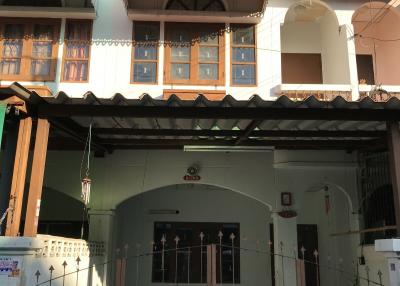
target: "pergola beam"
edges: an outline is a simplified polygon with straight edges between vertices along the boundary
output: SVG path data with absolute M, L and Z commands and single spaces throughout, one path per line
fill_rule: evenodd
M 148 136 L 193 137 L 239 137 L 243 134 L 244 130 L 214 130 L 204 129 L 200 130 L 192 129 L 147 129 L 125 128 L 93 128 L 93 134 L 100 135 L 115 135 L 138 136 Z M 386 137 L 386 131 L 370 130 L 252 130 L 246 137 L 328 137 L 363 137 L 367 138 L 370 137 L 375 138 Z
M 238 119 L 265 120 L 269 119 L 274 120 L 307 120 L 364 121 L 396 121 L 400 121 L 400 110 L 392 109 L 375 109 L 343 108 L 293 108 L 259 107 L 255 108 L 249 107 L 184 107 L 162 106 L 140 106 L 118 105 L 93 105 L 71 104 L 66 105 L 54 104 L 39 104 L 38 109 L 39 116 L 46 118 L 69 117 L 75 116 L 78 117 L 119 117 L 124 118 L 128 117 L 133 118 L 172 118 L 195 119 Z
M 85 134 L 87 134 L 88 130 L 73 120 L 69 118 L 60 118 L 56 119 L 50 120 L 53 127 L 65 133 L 71 137 L 73 139 L 79 143 L 85 145 L 86 143 L 87 138 L 86 140 Z M 92 136 L 92 146 L 96 149 L 100 151 L 109 152 L 110 150 L 105 147 L 98 142 L 99 140 L 96 136 Z
M 234 144 L 236 145 L 240 145 L 243 141 L 247 140 L 250 135 L 254 130 L 254 129 L 258 127 L 259 124 L 261 124 L 262 120 L 253 120 L 246 128 L 244 131 L 236 141 Z
M 215 140 L 202 139 L 198 140 L 194 139 L 103 139 L 102 144 L 114 146 L 112 145 L 120 146 L 124 145 L 129 146 L 149 146 L 153 145 L 162 146 L 167 146 L 171 145 L 176 146 L 185 146 L 189 145 L 196 146 L 196 145 L 203 146 L 235 146 L 236 140 L 215 139 Z M 241 142 L 241 144 L 236 146 L 281 146 L 279 147 L 288 146 L 331 146 L 354 147 L 363 147 L 382 143 L 382 140 L 250 140 L 248 139 Z

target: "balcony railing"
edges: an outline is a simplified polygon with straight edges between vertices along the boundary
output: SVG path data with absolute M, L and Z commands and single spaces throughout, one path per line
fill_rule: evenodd
M 350 85 L 340 85 L 318 84 L 281 84 L 276 94 L 278 96 L 286 96 L 295 101 L 301 101 L 306 99 L 311 96 L 323 101 L 331 101 L 339 96 L 343 97 L 345 100 L 350 101 L 352 100 L 352 91 Z

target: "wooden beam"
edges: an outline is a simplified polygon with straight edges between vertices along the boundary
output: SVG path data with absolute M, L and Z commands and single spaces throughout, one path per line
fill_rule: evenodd
M 253 120 L 246 128 L 240 136 L 236 141 L 234 144 L 236 145 L 240 145 L 243 141 L 247 140 L 250 135 L 254 130 L 256 128 L 261 124 L 262 120 Z
M 388 137 L 389 157 L 390 173 L 392 185 L 394 200 L 395 211 L 396 219 L 396 225 L 397 235 L 400 235 L 400 131 L 398 122 L 387 122 Z
M 386 226 L 382 227 L 372 228 L 367 229 L 355 230 L 351 230 L 344 232 L 332 233 L 331 236 L 339 236 L 348 235 L 359 234 L 376 232 L 380 232 L 388 230 L 396 230 L 397 226 Z
M 38 109 L 39 115 L 46 118 L 67 117 L 77 116 L 84 117 L 119 117 L 124 118 L 128 117 L 133 118 L 175 118 L 198 119 L 246 119 L 299 120 L 317 120 L 354 121 L 400 121 L 400 111 L 395 109 L 337 108 L 326 107 L 316 108 L 303 108 L 251 107 L 191 107 L 183 106 L 179 107 L 171 106 L 103 105 L 67 104 L 39 104 Z
M 242 135 L 244 131 L 242 130 L 215 130 L 203 129 L 199 130 L 193 129 L 147 129 L 125 128 L 93 128 L 93 134 L 100 135 L 116 135 L 139 136 L 156 136 L 175 137 L 179 136 L 186 137 L 238 137 Z M 386 131 L 370 130 L 294 130 L 254 130 L 250 132 L 249 137 L 348 137 L 383 138 L 387 135 Z M 81 132 L 82 137 L 86 133 L 86 130 Z
M 29 117 L 20 120 L 19 132 L 18 133 L 17 147 L 13 171 L 13 175 L 10 195 L 9 202 L 9 207 L 11 210 L 7 218 L 6 232 L 6 236 L 18 236 L 19 234 L 20 222 L 24 192 L 27 166 L 30 146 L 31 133 L 32 125 L 32 119 Z
M 211 146 L 235 146 L 236 140 L 217 139 L 213 140 L 204 139 L 200 140 L 190 139 L 103 139 L 102 143 L 107 145 L 148 146 L 155 145 L 159 146 L 178 145 L 183 146 L 188 145 Z M 286 146 L 290 147 L 293 146 L 330 146 L 353 147 L 362 147 L 382 143 L 378 140 L 251 140 L 249 139 L 242 142 L 239 146 Z
M 26 213 L 26 216 L 24 230 L 24 236 L 32 237 L 36 237 L 37 231 L 42 192 L 44 175 L 48 141 L 49 129 L 50 125 L 47 119 L 40 119 L 39 117 L 37 126 L 35 143 L 32 166 Z
M 52 120 L 51 121 L 51 125 L 55 128 L 65 133 L 70 136 L 70 137 L 76 141 L 84 144 L 85 146 L 87 138 L 86 137 L 88 132 L 88 128 L 84 128 L 84 127 L 77 123 L 72 119 L 68 118 L 60 118 Z M 109 152 L 111 151 L 104 146 L 99 143 L 99 139 L 94 135 L 92 137 L 92 145 L 94 148 L 96 150 L 104 152 Z

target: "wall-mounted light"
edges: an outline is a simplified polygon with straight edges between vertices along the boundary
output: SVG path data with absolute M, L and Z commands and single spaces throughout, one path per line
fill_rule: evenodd
M 151 209 L 150 211 L 149 209 L 149 214 L 154 215 L 177 215 L 181 212 L 179 210 L 167 209 Z

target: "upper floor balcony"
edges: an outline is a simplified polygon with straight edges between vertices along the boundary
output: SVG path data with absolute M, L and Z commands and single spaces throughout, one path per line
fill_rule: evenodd
M 3 0 L 0 6 L 0 31 L 2 35 L 0 43 L 0 78 L 3 86 L 17 81 L 27 86 L 45 85 L 54 93 L 61 91 L 80 96 L 90 90 L 102 97 L 109 97 L 116 93 L 121 93 L 129 97 L 138 97 L 145 93 L 155 97 L 167 98 L 173 93 L 185 98 L 192 98 L 201 93 L 212 99 L 220 99 L 226 94 L 246 99 L 257 93 L 266 99 L 284 94 L 294 99 L 301 99 L 313 95 L 323 100 L 330 100 L 339 95 L 349 100 L 369 95 L 376 85 L 382 85 L 387 92 L 397 95 L 400 90 L 396 50 L 400 36 L 396 24 L 399 19 L 397 8 L 391 5 L 358 1 L 351 1 L 345 4 L 341 1 L 302 0 L 285 2 L 275 1 L 254 0 L 245 2 L 232 0 L 205 0 L 201 1 L 179 0 L 158 1 L 120 0 L 69 0 L 61 1 L 37 0 Z
M 95 10 L 98 0 L 0 0 L 0 17 L 29 17 L 56 18 L 85 18 L 94 19 L 96 15 Z

